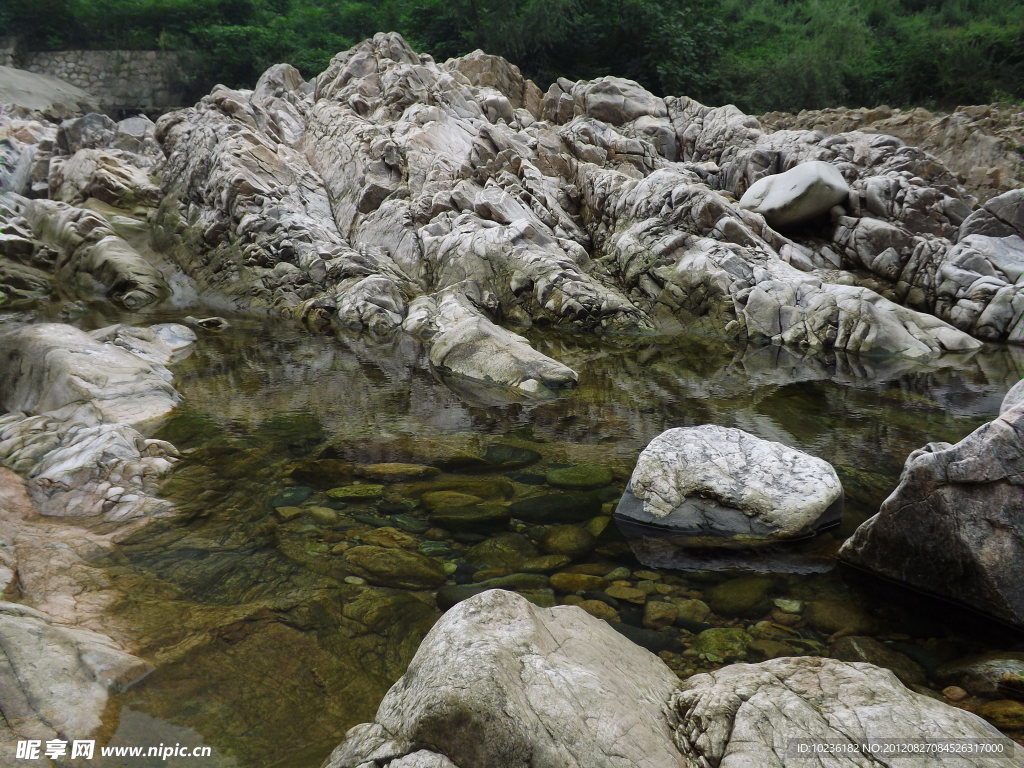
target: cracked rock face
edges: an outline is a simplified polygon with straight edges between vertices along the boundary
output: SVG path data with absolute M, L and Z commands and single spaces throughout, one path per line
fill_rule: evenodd
M 1023 764 L 1024 751 L 979 717 L 906 689 L 891 672 L 871 665 L 818 658 L 781 658 L 759 664 L 737 664 L 681 682 L 659 658 L 624 639 L 606 623 L 573 606 L 539 609 L 515 593 L 491 590 L 464 601 L 447 612 L 424 639 L 407 671 L 383 699 L 374 722 L 353 727 L 323 768 L 584 768 L 741 768 L 798 765 L 788 751 L 795 740 L 849 744 L 873 740 L 976 739 L 999 739 L 1010 755 L 996 758 L 946 756 L 954 768 Z M 934 758 L 867 759 L 847 755 L 806 761 L 821 768 L 933 766 Z
M 1003 411 L 995 420 L 981 427 L 956 444 L 931 443 L 909 454 L 898 487 L 883 504 L 877 514 L 862 524 L 840 550 L 840 556 L 853 565 L 965 605 L 1018 626 L 1024 626 L 1024 576 L 1020 567 L 1024 551 L 1024 408 L 1020 403 Z
M 144 432 L 168 414 L 180 398 L 171 383 L 171 374 L 165 366 L 196 338 L 188 327 L 168 324 L 147 329 L 118 326 L 87 333 L 68 325 L 41 323 L 0 334 L 0 402 L 9 412 L 0 417 L 0 459 L 30 480 L 33 495 L 44 514 L 58 516 L 103 515 L 113 521 L 164 513 L 169 505 L 155 496 L 155 481 L 177 461 L 177 451 L 167 442 L 145 438 Z
M 838 520 L 842 502 L 842 486 L 832 466 L 825 461 L 778 443 L 764 440 L 741 430 L 709 425 L 668 430 L 657 437 L 643 450 L 615 514 L 619 521 L 659 528 L 685 535 L 692 546 L 723 547 L 751 545 L 801 537 Z
M 572 383 L 576 374 L 537 353 L 515 329 L 538 322 L 576 330 L 670 331 L 701 323 L 738 338 L 803 348 L 919 358 L 978 349 L 978 339 L 1016 339 L 1023 306 L 1016 271 L 1000 269 L 1020 246 L 973 242 L 957 250 L 956 235 L 973 204 L 941 162 L 893 137 L 852 132 L 831 136 L 813 131 L 764 132 L 757 121 L 732 107 L 710 108 L 686 98 L 657 98 L 632 82 L 610 77 L 588 82 L 557 81 L 544 96 L 507 61 L 478 52 L 440 64 L 413 51 L 399 35 L 383 33 L 336 56 L 327 70 L 308 83 L 288 64 L 269 68 L 252 91 L 218 87 L 193 108 L 165 115 L 157 124 L 156 139 L 164 150 L 163 200 L 155 220 L 155 240 L 204 286 L 228 295 L 240 307 L 269 306 L 318 327 L 328 322 L 385 333 L 402 330 L 422 340 L 434 365 L 464 378 L 529 392 Z M 816 169 L 812 197 L 845 207 L 830 225 L 822 221 L 817 234 L 788 237 L 773 229 L 782 220 L 747 210 L 733 201 L 791 168 L 799 175 Z M 868 270 L 881 295 L 848 270 Z
M 731 768 L 762 766 L 814 765 L 829 768 L 928 766 L 938 763 L 958 768 L 1020 764 L 1024 751 L 981 718 L 905 688 L 891 672 L 866 663 L 843 662 L 825 658 L 780 658 L 756 664 L 734 664 L 711 673 L 696 675 L 683 682 L 669 703 L 674 739 L 688 766 Z M 837 754 L 800 756 L 797 744 L 828 743 L 840 745 L 917 739 L 970 740 L 998 740 L 1008 753 L 997 757 L 946 754 L 940 762 L 931 756 Z

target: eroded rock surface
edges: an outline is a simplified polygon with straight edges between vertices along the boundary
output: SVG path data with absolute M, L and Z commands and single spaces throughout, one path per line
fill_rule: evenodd
M 1024 406 L 1018 404 L 1004 411 L 996 419 L 971 433 L 957 444 L 931 443 L 909 455 L 898 486 L 874 517 L 863 523 L 840 550 L 841 557 L 851 564 L 930 593 L 954 600 L 1017 626 L 1024 626 L 1024 575 L 1018 566 L 1024 554 Z
M 956 768 L 1024 764 L 1024 751 L 978 717 L 906 689 L 892 673 L 869 664 L 818 658 L 781 658 L 759 664 L 737 664 L 680 682 L 660 659 L 626 640 L 606 623 L 571 605 L 541 610 L 514 593 L 492 589 L 465 600 L 447 612 L 424 639 L 405 674 L 384 697 L 374 722 L 353 727 L 323 768 L 449 768 L 453 766 L 557 768 L 580 766 L 628 768 L 780 766 L 794 764 L 796 741 L 852 745 L 860 742 L 941 738 L 998 740 L 1009 754 L 1000 757 L 946 756 Z M 844 755 L 815 755 L 813 764 L 821 767 L 933 765 L 934 758 Z
M 433 364 L 465 377 L 529 391 L 573 382 L 573 372 L 533 351 L 519 336 L 502 329 L 540 322 L 574 329 L 671 330 L 700 321 L 738 337 L 794 346 L 919 358 L 977 349 L 977 339 L 1015 339 L 1023 306 L 1016 276 L 990 267 L 1006 258 L 985 245 L 953 252 L 957 229 L 973 205 L 942 163 L 892 137 L 851 132 L 835 136 L 809 131 L 764 132 L 756 120 L 730 107 L 709 108 L 687 98 L 657 98 L 634 83 L 616 78 L 574 83 L 560 78 L 544 96 L 508 62 L 478 52 L 441 64 L 411 50 L 397 34 L 381 34 L 337 56 L 326 71 L 308 83 L 288 64 L 270 68 L 251 91 L 218 87 L 193 108 L 161 117 L 155 136 L 167 155 L 156 238 L 203 285 L 227 294 L 241 307 L 270 306 L 317 326 L 329 321 L 382 333 L 401 328 L 427 343 Z M 824 163 L 850 188 L 832 227 L 791 239 L 733 202 L 760 180 L 809 162 Z M 873 276 L 865 281 L 846 270 L 866 270 Z
M 834 469 L 827 462 L 776 442 L 767 441 L 738 429 L 704 425 L 696 427 L 671 429 L 656 437 L 642 452 L 616 512 L 617 520 L 656 526 L 692 537 L 694 546 L 738 546 L 790 539 L 806 535 L 825 524 L 837 522 L 841 508 L 842 487 Z

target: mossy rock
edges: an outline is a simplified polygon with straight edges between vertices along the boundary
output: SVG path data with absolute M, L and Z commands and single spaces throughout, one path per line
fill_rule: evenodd
M 351 477 L 353 470 L 351 463 L 338 459 L 319 459 L 299 463 L 292 467 L 288 475 L 295 481 L 321 488 L 337 486 L 339 482 Z
M 492 444 L 486 447 L 483 459 L 495 469 L 500 470 L 517 469 L 528 466 L 540 460 L 541 456 L 538 452 L 522 447 L 505 444 Z
M 420 498 L 421 504 L 428 510 L 432 511 L 443 508 L 464 507 L 478 504 L 484 500 L 481 497 L 456 491 L 446 490 L 426 492 Z
M 383 496 L 385 489 L 383 485 L 375 484 L 354 484 L 330 489 L 326 492 L 330 498 L 341 501 L 356 502 L 368 502 L 376 500 Z
M 614 479 L 612 471 L 604 467 L 592 465 L 578 465 L 569 467 L 550 470 L 546 475 L 546 479 L 549 484 L 556 487 L 574 490 L 590 490 L 600 488 L 611 483 Z
M 595 537 L 583 527 L 568 525 L 557 525 L 549 528 L 543 536 L 540 542 L 541 549 L 548 555 L 563 555 L 574 559 L 583 557 L 591 551 L 596 543 Z
M 510 570 L 519 570 L 524 562 L 541 554 L 535 545 L 525 535 L 510 532 L 491 537 L 467 550 L 465 554 L 465 562 L 476 571 L 488 568 L 504 567 Z
M 437 562 L 419 553 L 400 549 L 368 545 L 360 545 L 347 550 L 343 556 L 345 564 L 357 575 L 362 577 L 372 584 L 388 587 L 417 589 L 438 587 L 445 582 L 446 576 L 442 566 Z
M 746 659 L 753 638 L 744 630 L 737 628 L 711 628 L 703 631 L 694 638 L 692 649 L 712 662 Z
M 750 576 L 729 580 L 707 590 L 705 597 L 712 610 L 718 615 L 731 618 L 737 617 L 758 618 L 768 612 L 771 608 L 770 593 L 776 582 L 770 577 Z
M 395 462 L 391 463 L 382 463 L 360 466 L 358 471 L 361 476 L 377 482 L 391 483 L 433 477 L 440 473 L 437 468 L 425 465 L 401 463 Z
M 441 528 L 455 531 L 468 530 L 491 529 L 506 524 L 509 519 L 509 512 L 507 507 L 499 505 L 480 505 L 445 507 L 439 508 L 430 513 L 429 518 L 430 523 Z
M 514 493 L 514 487 L 512 483 L 503 477 L 487 478 L 453 478 L 449 477 L 394 486 L 395 491 L 403 496 L 411 498 L 421 497 L 427 493 L 439 491 L 453 491 L 486 499 L 510 498 Z

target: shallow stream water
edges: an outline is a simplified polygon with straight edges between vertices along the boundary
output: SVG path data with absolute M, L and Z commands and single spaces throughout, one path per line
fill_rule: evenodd
M 352 725 L 371 719 L 384 692 L 402 673 L 423 635 L 440 615 L 434 589 L 388 588 L 360 582 L 346 565 L 345 551 L 366 541 L 381 542 L 380 530 L 448 567 L 449 582 L 463 583 L 502 572 L 466 564 L 466 552 L 483 541 L 516 532 L 537 542 L 545 527 L 513 520 L 464 530 L 436 530 L 419 500 L 426 490 L 452 490 L 475 495 L 496 506 L 562 493 L 566 506 L 585 505 L 577 526 L 610 512 L 646 442 L 667 428 L 708 423 L 738 427 L 822 457 L 835 466 L 847 493 L 843 525 L 804 546 L 830 561 L 839 545 L 894 489 L 907 454 L 930 441 L 955 442 L 996 415 L 1003 393 L 1024 375 L 1024 351 L 995 347 L 966 360 L 952 358 L 934 364 L 807 357 L 773 347 L 739 350 L 711 337 L 603 338 L 538 334 L 532 340 L 540 350 L 579 371 L 579 386 L 540 403 L 504 402 L 500 393 L 444 383 L 428 370 L 419 345 L 407 338 L 379 340 L 347 335 L 317 336 L 282 322 L 234 317 L 228 331 L 202 333 L 193 353 L 173 368 L 184 402 L 156 435 L 172 441 L 186 456 L 162 489 L 181 514 L 153 523 L 121 544 L 101 565 L 115 575 L 122 592 L 113 619 L 156 667 L 155 673 L 111 703 L 104 738 L 111 744 L 203 744 L 213 747 L 213 758 L 158 761 L 152 764 L 316 768 Z M 960 652 L 1008 647 L 1007 642 L 970 633 L 970 618 L 942 604 L 906 598 L 896 587 L 870 588 L 836 566 L 821 574 L 770 574 L 766 597 L 834 601 L 870 618 L 870 632 L 928 667 Z M 744 572 L 649 571 L 613 526 L 589 525 L 599 536 L 564 569 L 598 575 L 624 567 L 632 584 L 694 599 Z M 358 467 L 384 462 L 430 465 L 440 472 L 422 480 L 385 483 L 379 496 L 363 501 L 339 501 L 325 492 L 362 481 Z M 549 470 L 582 465 L 608 468 L 614 479 L 602 488 L 568 491 L 547 484 Z M 693 635 L 672 626 L 662 631 L 671 664 L 683 674 L 719 665 L 715 658 L 686 653 Z M 795 652 L 826 653 L 829 632 L 805 626 L 786 641 Z M 567 594 L 548 589 L 544 572 L 512 583 L 539 603 L 564 602 Z M 708 616 L 712 626 L 750 627 L 758 615 Z M 640 624 L 639 606 L 622 603 L 618 613 L 624 624 Z

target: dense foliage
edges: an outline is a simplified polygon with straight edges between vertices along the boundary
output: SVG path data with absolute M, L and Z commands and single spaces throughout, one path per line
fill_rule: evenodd
M 943 106 L 1024 97 L 1024 3 L 997 0 L 565 0 L 136 0 L 0 0 L 0 23 L 35 48 L 188 48 L 198 51 L 204 64 L 202 91 L 215 81 L 248 86 L 271 63 L 288 60 L 310 76 L 324 69 L 332 55 L 381 30 L 399 30 L 417 48 L 442 59 L 478 48 L 508 57 L 544 87 L 555 77 L 590 78 L 610 73 L 635 79 L 657 93 L 687 94 L 710 103 L 734 102 L 746 111 L 793 110 L 835 105 L 916 104 Z

